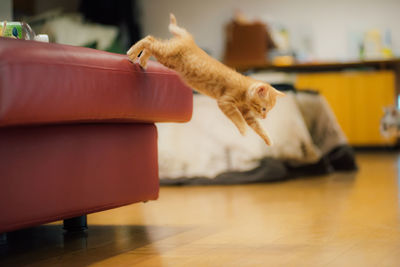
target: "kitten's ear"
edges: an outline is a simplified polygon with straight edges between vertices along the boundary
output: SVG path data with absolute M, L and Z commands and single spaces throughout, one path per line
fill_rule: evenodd
M 277 90 L 274 88 L 275 95 L 278 97 L 284 97 L 286 94 L 282 92 Z
M 256 91 L 258 95 L 258 96 L 263 98 L 266 97 L 267 94 L 267 90 L 266 86 L 262 85 L 258 86 L 260 87 L 257 87 Z
M 286 95 L 284 93 L 277 90 L 271 86 L 263 84 L 260 85 L 256 87 L 256 92 L 259 97 L 263 98 L 275 96 L 276 97 L 282 97 Z

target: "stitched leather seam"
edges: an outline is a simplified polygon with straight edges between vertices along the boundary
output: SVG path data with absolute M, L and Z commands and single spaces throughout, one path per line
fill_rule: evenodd
M 129 123 L 127 124 L 136 123 L 145 123 L 168 122 L 185 122 L 189 120 L 184 116 L 180 115 L 180 118 L 171 118 L 171 114 L 163 116 L 164 114 L 161 113 L 156 116 L 158 119 L 144 119 L 142 114 L 142 117 L 136 116 L 116 114 L 114 116 L 108 117 L 97 118 L 93 117 L 77 117 L 73 118 L 69 117 L 62 118 L 57 115 L 57 119 L 52 120 L 34 121 L 36 120 L 31 121 L 26 119 L 20 120 L 7 120 L 7 124 L 2 125 L 2 119 L 0 115 L 0 127 L 10 126 L 25 125 L 23 126 L 32 125 L 45 125 L 68 124 L 75 124 L 84 123 L 91 124 L 100 123 L 104 121 L 108 123 L 114 123 L 109 120 L 115 120 L 115 123 Z M 185 113 L 191 111 L 183 111 L 179 114 Z M 163 121 L 160 121 L 160 117 Z
M 148 71 L 149 70 L 138 71 L 133 69 L 131 70 L 118 69 L 114 68 L 107 67 L 103 67 L 88 65 L 79 64 L 63 63 L 52 63 L 36 61 L 17 61 L 19 62 L 13 61 L 15 62 L 7 62 L 9 63 L 4 62 L 0 63 L 0 67 L 6 67 L 7 65 L 20 64 L 24 65 L 29 64 L 41 64 L 47 66 L 62 66 L 79 67 L 97 70 L 112 71 L 116 72 L 131 73 L 152 74 L 163 75 L 174 76 L 178 76 L 177 74 L 171 71 L 171 72 Z

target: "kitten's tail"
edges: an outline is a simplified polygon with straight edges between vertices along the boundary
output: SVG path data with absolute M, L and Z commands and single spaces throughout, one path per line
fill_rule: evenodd
M 190 36 L 188 32 L 184 29 L 178 26 L 177 27 L 177 22 L 175 17 L 171 12 L 170 14 L 170 19 L 169 30 L 174 36 L 181 37 L 185 37 Z

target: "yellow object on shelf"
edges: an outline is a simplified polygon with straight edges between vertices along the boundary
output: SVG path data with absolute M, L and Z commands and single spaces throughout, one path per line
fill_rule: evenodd
M 353 72 L 338 72 L 316 73 L 298 74 L 296 80 L 296 88 L 303 89 L 313 89 L 319 91 L 327 100 L 334 112 L 340 125 L 345 133 L 351 145 L 360 146 L 393 145 L 397 142 L 395 138 L 388 139 L 383 137 L 380 132 L 380 121 L 383 115 L 383 107 L 395 105 L 395 77 L 393 71 L 355 71 Z
M 272 63 L 277 66 L 289 66 L 294 64 L 294 58 L 291 56 L 278 56 L 274 58 Z

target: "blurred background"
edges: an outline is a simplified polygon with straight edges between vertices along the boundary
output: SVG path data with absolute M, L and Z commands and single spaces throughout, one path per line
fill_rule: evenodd
M 289 0 L 276 1 L 268 0 L 250 0 L 246 2 L 231 0 L 210 1 L 212 0 L 194 1 L 168 0 L 164 1 L 150 0 L 125 0 L 112 2 L 103 0 L 99 1 L 85 0 L 57 0 L 53 1 L 39 0 L 2 0 L 2 17 L 27 20 L 32 23 L 36 30 L 40 31 L 42 26 L 52 20 L 58 20 L 74 13 L 76 18 L 79 13 L 83 18 L 82 23 L 89 22 L 116 26 L 125 49 L 131 44 L 126 41 L 149 34 L 163 38 L 169 38 L 167 27 L 169 18 L 168 14 L 172 12 L 177 16 L 179 23 L 188 29 L 195 37 L 198 44 L 219 60 L 223 58 L 226 38 L 225 29 L 226 24 L 231 20 L 235 11 L 239 10 L 250 20 L 259 20 L 265 23 L 273 33 L 277 43 L 283 48 L 292 50 L 300 61 L 313 60 L 323 60 L 338 61 L 360 59 L 360 47 L 371 38 L 379 39 L 380 45 L 390 50 L 383 56 L 400 55 L 400 33 L 397 29 L 400 23 L 400 19 L 397 14 L 400 7 L 399 1 L 393 0 L 339 0 L 334 2 L 326 0 L 305 0 L 301 1 Z

